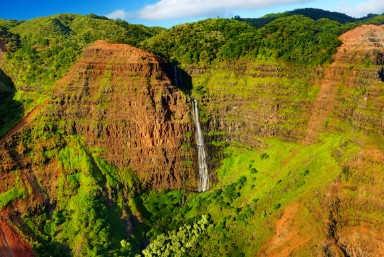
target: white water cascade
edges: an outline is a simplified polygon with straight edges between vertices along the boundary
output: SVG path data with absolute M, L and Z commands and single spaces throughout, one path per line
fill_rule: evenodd
M 196 142 L 198 154 L 198 168 L 199 172 L 198 191 L 200 192 L 204 192 L 208 190 L 209 190 L 209 178 L 207 160 L 207 153 L 199 119 L 199 113 L 198 104 L 196 99 L 192 99 L 192 105 L 193 119 L 196 131 L 195 135 L 196 137 Z

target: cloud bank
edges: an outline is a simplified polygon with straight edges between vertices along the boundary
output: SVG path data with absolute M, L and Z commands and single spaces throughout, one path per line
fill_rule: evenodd
M 360 3 L 354 6 L 352 6 L 348 5 L 340 8 L 339 11 L 345 13 L 354 17 L 361 17 L 366 15 L 370 13 L 379 14 L 380 14 L 384 13 L 384 1 L 382 0 L 367 0 L 369 1 L 364 1 L 364 3 Z
M 107 18 L 112 19 L 126 19 L 128 17 L 128 13 L 123 10 L 117 10 L 111 13 L 106 15 Z
M 230 11 L 252 10 L 260 8 L 263 8 L 286 4 L 294 4 L 311 2 L 314 0 L 268 0 L 270 1 L 262 0 L 161 0 L 153 5 L 149 5 L 143 8 L 139 13 L 140 18 L 151 20 L 160 20 L 184 18 L 192 18 L 208 16 L 218 16 L 224 15 Z

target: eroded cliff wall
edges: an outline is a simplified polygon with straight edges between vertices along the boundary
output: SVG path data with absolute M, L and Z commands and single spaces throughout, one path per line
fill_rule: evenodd
M 111 163 L 119 167 L 129 167 L 138 173 L 142 180 L 152 188 L 180 188 L 184 186 L 183 182 L 194 177 L 193 167 L 187 165 L 188 161 L 193 160 L 194 152 L 192 148 L 182 147 L 192 140 L 186 135 L 193 132 L 193 125 L 190 114 L 190 108 L 187 98 L 178 88 L 174 86 L 173 67 L 163 59 L 145 51 L 126 45 L 109 44 L 98 40 L 86 50 L 84 56 L 57 85 L 57 95 L 50 106 L 50 112 L 57 121 L 65 120 L 65 124 L 58 127 L 68 132 L 84 136 L 87 146 L 104 149 L 102 156 Z

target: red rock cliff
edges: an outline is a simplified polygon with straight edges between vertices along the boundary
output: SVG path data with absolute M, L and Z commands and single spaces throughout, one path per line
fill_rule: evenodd
M 84 136 L 87 146 L 104 149 L 103 157 L 111 163 L 120 167 L 129 167 L 138 173 L 140 178 L 152 188 L 181 188 L 185 179 L 194 180 L 194 170 L 186 164 L 188 159 L 193 158 L 193 149 L 181 146 L 190 140 L 186 136 L 188 131 L 193 131 L 193 125 L 189 118 L 190 108 L 186 98 L 179 89 L 174 86 L 171 79 L 172 67 L 163 59 L 151 53 L 128 45 L 112 44 L 101 41 L 97 41 L 85 50 L 84 56 L 57 85 L 57 95 L 50 106 L 51 115 L 58 120 L 66 119 L 64 130 Z

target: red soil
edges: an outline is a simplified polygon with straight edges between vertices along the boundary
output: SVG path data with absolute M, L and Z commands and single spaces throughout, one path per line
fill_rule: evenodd
M 356 75 L 350 70 L 348 70 L 346 65 L 360 65 L 368 56 L 375 65 L 376 61 L 376 58 L 379 52 L 384 53 L 384 25 L 379 26 L 373 25 L 365 25 L 346 32 L 346 33 L 339 37 L 342 43 L 334 57 L 334 62 L 325 70 L 323 80 L 321 84 L 319 93 L 312 109 L 311 115 L 304 143 L 307 144 L 315 143 L 319 134 L 324 130 L 324 126 L 328 115 L 332 113 L 337 97 L 338 84 L 343 83 L 349 84 L 353 83 L 353 79 Z
M 39 106 L 37 106 L 30 112 L 20 121 L 15 125 L 4 135 L 0 138 L 0 145 L 4 143 L 6 139 L 10 137 L 13 134 L 18 131 L 22 128 L 28 123 L 36 117 L 36 115 L 39 111 L 41 109 L 48 104 L 46 102 Z
M 0 214 L 0 257 L 36 257 L 31 246 L 20 234 L 13 226 L 9 224 L 10 222 Z
M 310 234 L 305 237 L 300 233 L 299 211 L 300 207 L 298 204 L 294 204 L 288 207 L 287 207 L 281 219 L 277 221 L 275 228 L 275 233 L 272 239 L 268 242 L 265 250 L 258 254 L 258 256 L 279 257 L 283 257 L 294 256 L 295 251 L 296 251 L 306 244 L 311 238 Z

